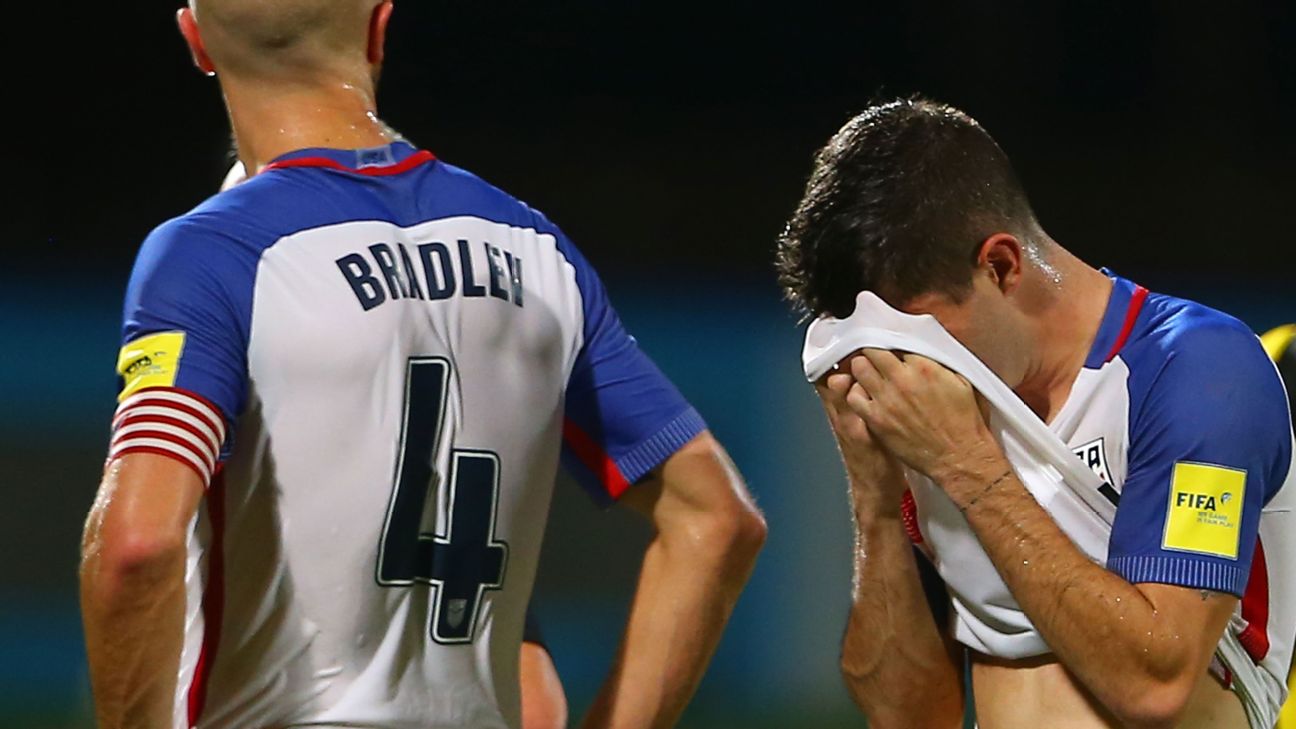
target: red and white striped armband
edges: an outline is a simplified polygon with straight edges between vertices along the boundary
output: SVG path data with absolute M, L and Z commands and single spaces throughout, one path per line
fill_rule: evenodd
M 216 468 L 225 434 L 225 425 L 218 408 L 204 398 L 182 389 L 167 387 L 158 387 L 139 391 L 121 402 L 114 416 L 108 463 L 130 453 L 150 453 L 172 458 L 188 466 L 198 474 L 205 486 L 209 485 Z

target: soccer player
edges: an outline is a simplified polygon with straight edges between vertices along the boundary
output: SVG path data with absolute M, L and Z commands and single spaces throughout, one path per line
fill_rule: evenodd
M 543 635 L 538 619 L 528 605 L 525 615 L 519 665 L 522 729 L 563 729 L 567 724 L 568 708 L 564 690 Z M 248 176 L 241 162 L 236 161 L 226 175 L 221 186 L 222 192 L 246 180 Z
M 376 116 L 374 86 L 392 5 L 376 0 L 197 0 L 177 16 L 198 68 L 219 77 L 242 162 L 254 177 L 156 229 L 143 244 L 128 287 L 119 370 L 122 387 L 104 479 L 86 525 L 81 574 L 82 609 L 99 727 L 519 727 L 518 660 L 523 624 L 560 452 L 596 495 L 642 511 L 654 526 L 618 659 L 586 719 L 586 726 L 653 727 L 672 725 L 696 687 L 764 537 L 764 523 L 730 461 L 695 412 L 624 331 L 595 272 L 562 232 L 537 211 L 396 137 Z
M 1296 619 L 1291 426 L 1282 384 L 1256 338 L 1242 323 L 1209 307 L 1149 291 L 1124 278 L 1088 266 L 1044 233 L 1006 156 L 976 121 L 948 106 L 913 98 L 875 105 L 848 122 L 819 153 L 804 196 L 779 245 L 779 269 L 788 296 L 807 314 L 846 317 L 865 289 L 909 314 L 931 314 L 994 372 L 1105 480 L 1101 492 L 1114 513 L 1105 565 L 1087 559 L 1020 482 L 980 413 L 977 395 L 963 378 L 921 356 L 874 350 L 855 352 L 817 384 L 845 462 L 857 531 L 854 601 L 842 647 L 841 666 L 852 695 L 874 727 L 959 727 L 964 703 L 960 643 L 968 648 L 977 715 L 982 729 L 1057 727 L 1272 727 L 1283 699 Z M 905 527 L 906 511 L 914 534 L 949 588 L 955 608 L 952 624 L 938 623 L 924 605 L 918 562 Z M 911 489 L 948 517 L 937 531 L 905 492 Z

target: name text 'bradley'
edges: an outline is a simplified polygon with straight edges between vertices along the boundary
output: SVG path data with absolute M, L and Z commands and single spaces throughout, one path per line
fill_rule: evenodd
M 482 244 L 487 270 L 480 273 L 475 269 L 470 242 L 460 239 L 453 249 L 444 242 L 436 241 L 408 247 L 402 243 L 378 243 L 368 246 L 367 253 L 351 253 L 336 260 L 336 264 L 364 310 L 368 311 L 390 300 L 413 299 L 434 301 L 447 299 L 457 294 L 466 297 L 493 297 L 523 307 L 522 259 L 488 242 Z

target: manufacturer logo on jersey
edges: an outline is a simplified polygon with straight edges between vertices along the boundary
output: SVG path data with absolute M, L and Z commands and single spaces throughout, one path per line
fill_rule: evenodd
M 1074 448 L 1073 453 L 1083 461 L 1098 477 L 1102 482 L 1099 492 L 1114 505 L 1119 503 L 1119 495 L 1113 485 L 1105 453 L 1105 440 L 1101 437 L 1095 440 Z
M 1205 554 L 1232 559 L 1237 559 L 1247 471 L 1217 465 L 1177 461 L 1173 469 L 1165 530 L 1162 545 L 1166 549 Z
M 185 339 L 184 332 L 163 332 L 138 338 L 127 344 L 120 351 L 116 369 L 124 382 L 118 398 L 119 402 L 142 389 L 153 387 L 168 387 L 174 384 Z

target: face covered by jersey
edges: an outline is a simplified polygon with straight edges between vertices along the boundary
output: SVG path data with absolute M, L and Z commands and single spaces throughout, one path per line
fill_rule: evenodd
M 1241 599 L 1220 646 L 1221 673 L 1231 675 L 1250 715 L 1262 723 L 1275 715 L 1286 693 L 1283 689 L 1296 623 L 1296 548 L 1290 516 L 1296 495 L 1296 470 L 1292 466 L 1292 427 L 1282 385 L 1253 333 L 1238 320 L 1195 303 L 1148 291 L 1112 274 L 1112 293 L 1095 339 L 1067 399 L 1047 427 L 1100 477 L 1099 496 L 1113 507 L 1103 563 L 1131 584 L 1156 583 L 1227 593 Z M 950 587 L 958 606 L 955 630 L 959 640 L 983 653 L 1010 658 L 1045 654 L 1050 650 L 1013 597 L 958 510 L 943 509 L 940 488 L 918 475 L 914 490 L 918 533 Z

